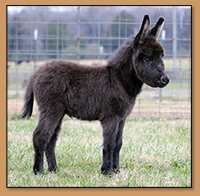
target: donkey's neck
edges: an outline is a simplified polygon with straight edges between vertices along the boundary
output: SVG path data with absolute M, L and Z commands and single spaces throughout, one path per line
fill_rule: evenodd
M 109 59 L 108 62 L 108 67 L 114 68 L 113 69 L 117 75 L 118 79 L 120 80 L 126 92 L 130 97 L 135 98 L 139 93 L 141 90 L 143 83 L 143 82 L 139 80 L 133 67 L 132 61 L 133 47 L 134 41 L 134 37 L 132 36 L 130 36 L 115 52 Z

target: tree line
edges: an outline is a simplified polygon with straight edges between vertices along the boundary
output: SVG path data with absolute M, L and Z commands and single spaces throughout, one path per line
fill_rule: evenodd
M 173 31 L 172 12 L 172 8 L 162 8 L 147 6 L 142 7 L 132 6 L 134 7 L 98 6 L 70 7 L 64 11 L 56 11 L 47 6 L 28 6 L 23 8 L 20 12 L 7 12 L 7 42 L 8 60 L 16 59 L 16 54 L 18 60 L 35 60 L 36 56 L 38 60 L 43 60 L 55 58 L 59 58 L 76 59 L 78 54 L 80 59 L 84 59 L 96 58 L 101 52 L 102 58 L 108 58 L 111 53 L 131 34 L 136 34 L 140 26 L 144 14 L 148 13 L 150 15 L 152 23 L 161 15 L 165 18 L 165 22 L 164 29 L 166 33 L 165 40 L 160 40 L 164 46 L 167 54 L 170 56 L 172 53 Z M 177 8 L 177 24 L 178 54 L 187 56 L 190 45 L 188 40 L 191 36 L 191 9 L 185 9 Z M 38 29 L 38 35 L 36 39 L 34 39 L 34 30 Z M 100 46 L 103 48 L 103 53 L 99 50 Z

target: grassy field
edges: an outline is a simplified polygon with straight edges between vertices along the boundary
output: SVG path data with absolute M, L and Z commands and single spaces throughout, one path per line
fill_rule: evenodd
M 74 120 L 64 120 L 61 133 L 57 143 L 56 152 L 58 165 L 60 173 L 47 173 L 47 169 L 46 158 L 44 163 L 45 172 L 44 176 L 39 175 L 35 176 L 32 171 L 33 159 L 32 133 L 37 124 L 37 120 L 33 119 L 27 120 L 9 120 L 7 134 L 7 186 L 10 187 L 191 187 L 191 132 L 190 121 L 183 120 L 165 121 L 153 121 L 149 120 L 143 121 L 127 121 L 125 127 L 123 137 L 123 144 L 120 157 L 121 173 L 110 176 L 105 176 L 100 174 L 100 170 L 102 157 L 102 133 L 100 124 L 97 122 L 86 122 Z

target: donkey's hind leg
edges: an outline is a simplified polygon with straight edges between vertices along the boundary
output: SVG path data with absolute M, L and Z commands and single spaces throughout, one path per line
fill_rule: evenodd
M 34 158 L 34 163 L 33 170 L 34 174 L 38 174 L 39 173 L 43 174 L 44 173 L 43 166 L 43 156 L 44 150 L 46 146 L 46 142 L 44 137 L 43 139 L 41 136 L 44 131 L 45 127 L 45 123 L 41 120 L 40 120 L 35 130 L 34 129 L 33 138 L 33 145 L 35 153 Z
M 44 173 L 43 166 L 43 158 L 44 152 L 46 149 L 48 145 L 48 144 L 52 137 L 54 133 L 56 128 L 57 128 L 61 118 L 59 115 L 57 116 L 54 115 L 50 116 L 44 114 L 40 114 L 40 119 L 38 125 L 35 130 L 33 134 L 33 144 L 35 153 L 34 162 L 33 171 L 35 174 L 42 173 L 42 174 Z
M 46 148 L 46 151 L 45 152 L 48 164 L 48 170 L 49 172 L 53 172 L 58 171 L 57 162 L 56 164 L 55 149 L 56 143 L 59 132 L 61 128 L 61 125 L 63 117 L 62 117 L 55 130 Z

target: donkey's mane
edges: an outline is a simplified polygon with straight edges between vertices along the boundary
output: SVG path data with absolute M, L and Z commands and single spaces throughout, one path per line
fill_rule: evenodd
M 131 60 L 133 51 L 134 38 L 135 39 L 133 35 L 131 35 L 127 40 L 123 42 L 123 43 L 114 53 L 108 60 L 108 66 L 113 66 L 111 65 L 118 66 L 122 66 L 127 65 L 131 63 L 132 64 Z

